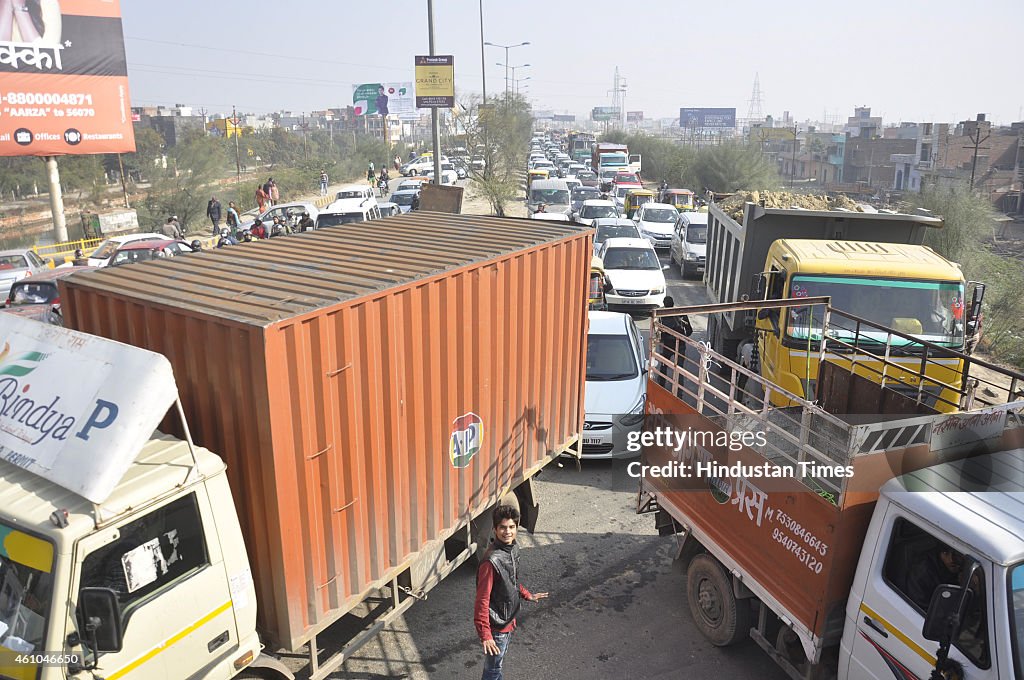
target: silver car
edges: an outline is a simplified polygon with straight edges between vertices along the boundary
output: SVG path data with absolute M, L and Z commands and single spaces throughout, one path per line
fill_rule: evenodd
M 49 270 L 46 262 L 30 249 L 13 249 L 0 251 L 0 301 L 6 300 L 12 286 L 16 281 Z

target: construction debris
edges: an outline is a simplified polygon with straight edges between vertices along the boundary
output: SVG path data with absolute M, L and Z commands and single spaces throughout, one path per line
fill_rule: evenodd
M 735 220 L 742 223 L 744 203 L 750 202 L 761 204 L 767 208 L 776 208 L 787 209 L 796 208 L 821 211 L 838 210 L 842 209 L 858 212 L 864 211 L 856 202 L 843 195 L 835 197 L 780 191 L 752 191 L 750 192 L 737 192 L 718 205 Z

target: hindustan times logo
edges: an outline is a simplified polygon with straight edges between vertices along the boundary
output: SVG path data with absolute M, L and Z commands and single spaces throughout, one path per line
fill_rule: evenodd
M 744 448 L 763 447 L 767 445 L 766 433 L 762 431 L 753 432 L 747 431 L 705 431 L 689 428 L 682 430 L 665 427 L 659 427 L 652 430 L 629 432 L 627 438 L 627 452 L 638 453 L 645 448 L 669 449 L 677 453 L 688 447 L 713 448 L 727 448 L 731 451 L 738 451 Z

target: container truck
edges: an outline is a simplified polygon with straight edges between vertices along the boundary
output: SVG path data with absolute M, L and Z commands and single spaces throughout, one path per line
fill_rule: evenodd
M 566 138 L 566 151 L 574 161 L 585 161 L 591 158 L 592 148 L 597 139 L 592 133 L 580 132 L 569 132 Z
M 51 650 L 72 654 L 103 678 L 266 677 L 291 677 L 261 646 L 308 654 L 310 677 L 323 679 L 357 647 L 483 547 L 491 529 L 486 513 L 500 500 L 520 507 L 527 530 L 537 521 L 531 478 L 561 453 L 578 454 L 583 421 L 587 279 L 592 251 L 591 230 L 524 220 L 418 213 L 125 267 L 71 276 L 62 290 L 69 336 L 14 343 L 9 319 L 0 320 L 13 352 L 0 367 L 0 398 L 38 362 L 55 366 L 31 375 L 37 405 L 81 401 L 82 438 L 64 435 L 86 472 L 41 480 L 23 448 L 24 433 L 11 423 L 21 407 L 0 413 L 0 521 L 7 552 L 0 553 L 5 573 L 32 613 L 19 620 L 15 652 Z M 26 667 L 13 677 L 65 678 L 61 666 Z M 174 379 L 181 394 L 176 417 L 163 417 L 174 398 Z M 138 386 L 123 400 L 106 394 L 119 386 Z M 85 361 L 74 362 L 75 348 L 92 346 Z M 81 488 L 100 474 L 105 486 Z M 104 578 L 127 577 L 118 589 Z
M 593 145 L 591 156 L 591 161 L 594 172 L 600 174 L 603 169 L 608 168 L 620 168 L 624 171 L 628 171 L 629 167 L 628 146 L 623 144 L 616 144 L 604 142 L 598 142 Z
M 709 207 L 705 280 L 712 301 L 723 303 L 751 299 L 778 299 L 830 295 L 834 306 L 861 319 L 859 348 L 836 347 L 865 377 L 881 377 L 879 364 L 865 359 L 856 349 L 888 346 L 901 365 L 911 367 L 920 361 L 924 340 L 957 353 L 971 349 L 978 327 L 985 285 L 966 282 L 959 266 L 922 245 L 927 231 L 943 226 L 939 218 L 915 215 L 766 208 L 748 201 L 743 207 L 742 223 L 734 219 L 717 203 Z M 752 312 L 733 311 L 710 318 L 710 341 L 715 351 L 737 360 L 795 395 L 814 400 L 817 368 L 814 357 L 820 334 L 820 311 L 798 306 L 782 318 L 777 310 L 763 310 L 756 318 Z M 951 355 L 946 362 L 930 363 L 923 387 L 939 410 L 955 410 L 953 395 L 945 386 L 962 384 L 965 365 Z M 922 386 L 911 371 L 895 370 L 884 376 L 911 392 Z M 884 326 L 907 334 L 901 340 L 882 331 Z M 835 331 L 849 338 L 855 329 L 835 327 Z
M 678 536 L 678 554 L 686 567 L 688 608 L 699 630 L 715 645 L 726 646 L 751 637 L 794 679 L 879 680 L 929 678 L 937 666 L 953 678 L 1010 680 L 1020 677 L 1024 638 L 1024 431 L 1020 418 L 1024 405 L 1016 389 L 1024 375 L 986 364 L 994 376 L 968 410 L 953 414 L 914 409 L 922 404 L 828 360 L 822 363 L 822 379 L 832 386 L 812 403 L 719 354 L 696 336 L 682 336 L 660 322 L 664 315 L 772 309 L 782 312 L 801 302 L 790 300 L 727 304 L 659 311 L 647 398 L 645 432 L 649 443 L 631 473 L 641 478 L 637 512 L 654 512 L 660 534 Z M 653 438 L 660 428 L 689 435 L 673 447 Z M 756 383 L 761 400 L 751 407 L 740 395 Z M 771 392 L 782 392 L 788 407 L 774 406 Z M 953 675 L 948 659 L 963 667 L 963 675 Z

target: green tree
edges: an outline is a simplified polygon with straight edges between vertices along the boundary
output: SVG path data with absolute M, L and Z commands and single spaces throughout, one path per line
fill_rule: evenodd
M 506 98 L 496 98 L 481 110 L 479 99 L 467 96 L 460 104 L 461 113 L 457 115 L 453 127 L 463 132 L 462 136 L 468 149 L 475 150 L 482 147 L 485 164 L 483 170 L 470 166 L 469 171 L 474 194 L 488 201 L 494 215 L 504 216 L 507 206 L 521 194 L 526 164 L 526 154 L 532 133 L 532 113 L 529 105 L 524 98 L 513 95 Z
M 757 148 L 736 142 L 729 142 L 721 145 L 706 147 L 699 152 L 695 164 L 695 176 L 700 186 L 719 193 L 726 193 L 741 190 L 757 190 L 774 189 L 780 184 L 776 168 L 766 161 Z
M 215 178 L 228 174 L 229 167 L 227 150 L 223 140 L 207 136 L 200 131 L 195 135 L 188 135 L 183 142 L 170 149 L 167 170 L 154 178 L 150 189 L 142 202 L 138 206 L 140 222 L 144 229 L 154 229 L 160 226 L 169 215 L 177 215 L 184 230 L 198 228 L 204 218 L 207 202 L 216 191 L 210 186 Z M 230 169 L 233 169 L 234 159 L 232 146 Z

